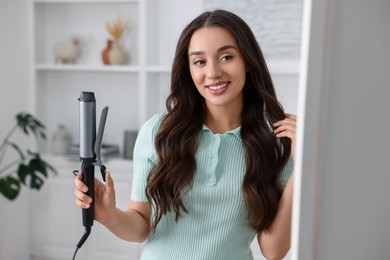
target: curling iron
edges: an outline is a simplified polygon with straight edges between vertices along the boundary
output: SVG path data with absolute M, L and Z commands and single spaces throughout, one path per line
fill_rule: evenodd
M 104 129 L 108 111 L 108 106 L 104 107 L 102 111 L 97 136 L 96 133 L 96 100 L 93 92 L 81 92 L 79 99 L 80 111 L 80 145 L 79 150 L 80 162 L 80 166 L 83 176 L 82 180 L 88 188 L 87 195 L 93 199 L 88 209 L 82 209 L 82 221 L 85 231 L 76 248 L 73 258 L 74 260 L 79 247 L 80 249 L 87 239 L 91 231 L 94 220 L 94 167 L 98 166 L 102 175 L 103 181 L 105 181 L 106 168 L 102 163 L 100 153 L 101 146 Z

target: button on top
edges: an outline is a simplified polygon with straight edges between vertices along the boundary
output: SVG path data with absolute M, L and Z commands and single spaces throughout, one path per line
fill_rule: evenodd
M 211 131 L 207 133 L 209 134 L 209 135 L 207 139 L 207 156 L 208 154 L 207 161 L 208 165 L 206 166 L 205 179 L 205 185 L 211 188 L 215 186 L 217 182 L 218 171 L 219 153 L 222 137 L 218 134 L 214 134 L 213 135 Z

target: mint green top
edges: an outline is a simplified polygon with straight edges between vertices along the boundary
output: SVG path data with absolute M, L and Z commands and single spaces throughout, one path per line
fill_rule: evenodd
M 144 249 L 141 260 L 247 260 L 253 259 L 250 245 L 256 235 L 256 231 L 247 225 L 247 210 L 244 204 L 242 190 L 242 184 L 245 171 L 245 159 L 244 150 L 240 136 L 240 128 L 221 134 L 213 134 L 207 127 L 203 126 L 196 155 L 197 169 L 195 174 L 192 188 L 183 198 L 184 204 L 188 210 L 188 214 L 183 212 L 177 223 L 174 219 L 174 211 L 164 215 L 158 225 L 155 233 L 151 233 Z M 145 195 L 146 179 L 152 166 L 156 163 L 157 157 L 154 145 L 154 140 L 162 114 L 156 114 L 144 124 L 139 133 L 135 146 L 133 163 L 134 167 L 132 193 L 132 201 L 146 202 L 148 201 Z M 293 164 L 291 159 L 281 175 L 281 182 L 284 187 L 292 171 Z

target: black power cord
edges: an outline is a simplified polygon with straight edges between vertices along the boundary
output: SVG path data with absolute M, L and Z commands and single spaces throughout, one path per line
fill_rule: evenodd
M 78 251 L 82 246 L 89 236 L 91 232 L 91 227 L 85 227 L 85 230 L 83 235 L 80 240 L 76 246 L 76 250 L 75 251 L 72 259 L 75 260 L 76 256 L 76 255 Z M 77 173 L 81 170 L 73 170 L 73 173 L 76 177 L 77 175 Z
M 85 230 L 83 235 L 77 245 L 72 259 L 75 260 L 76 255 L 78 251 L 82 246 L 89 236 L 91 232 L 91 227 L 85 227 Z

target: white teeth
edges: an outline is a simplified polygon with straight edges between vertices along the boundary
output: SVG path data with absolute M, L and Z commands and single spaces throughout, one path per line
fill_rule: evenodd
M 221 85 L 213 86 L 209 86 L 210 89 L 214 90 L 218 90 L 222 88 L 226 87 L 227 84 L 223 84 Z

